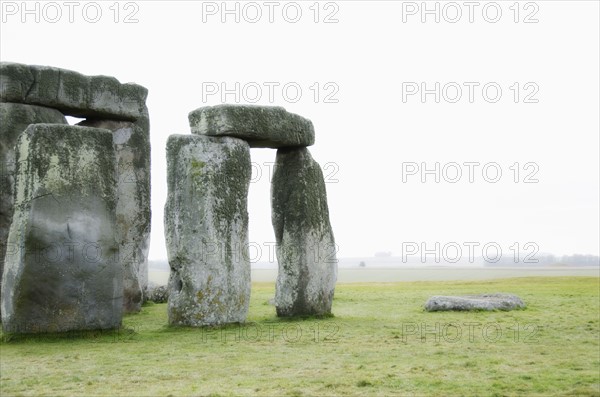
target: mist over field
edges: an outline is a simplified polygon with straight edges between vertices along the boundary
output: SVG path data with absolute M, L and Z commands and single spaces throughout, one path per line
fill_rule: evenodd
M 600 268 L 600 257 L 592 255 L 573 255 L 557 256 L 549 254 L 538 255 L 530 259 L 519 258 L 516 262 L 513 258 L 492 262 L 483 257 L 475 257 L 470 260 L 466 259 L 461 261 L 450 261 L 445 258 L 435 258 L 432 254 L 425 258 L 402 257 L 385 254 L 369 257 L 337 258 L 338 268 L 393 268 L 410 267 L 414 268 L 425 267 L 455 267 L 459 268 L 468 267 L 478 268 L 485 267 L 509 267 L 516 271 L 523 268 L 548 267 L 581 267 Z M 258 261 L 250 263 L 253 269 L 274 269 L 278 267 L 276 261 Z M 150 260 L 149 269 L 162 270 L 169 270 L 168 260 Z
M 419 259 L 408 260 L 404 263 L 401 257 L 385 256 L 380 256 L 353 258 L 338 258 L 338 281 L 342 283 L 388 282 L 413 281 L 480 280 L 518 277 L 547 276 L 585 276 L 600 277 L 600 265 L 598 256 L 585 255 L 558 257 L 546 255 L 536 263 L 516 263 L 512 262 L 498 263 L 490 263 L 481 258 L 477 258 L 472 263 L 458 263 L 442 262 L 436 263 L 434 259 L 424 263 Z M 278 273 L 277 262 L 256 262 L 251 264 L 252 270 L 252 281 L 257 282 L 275 282 Z M 155 285 L 166 285 L 169 277 L 169 266 L 168 261 L 149 261 L 149 282 Z

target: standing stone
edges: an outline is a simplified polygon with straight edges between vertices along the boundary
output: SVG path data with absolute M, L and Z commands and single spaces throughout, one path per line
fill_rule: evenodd
M 169 262 L 171 270 L 169 282 L 168 315 L 170 324 L 197 326 L 244 322 L 247 316 L 250 294 L 250 265 L 248 253 L 248 229 L 247 196 L 251 174 L 249 146 L 245 141 L 236 138 L 189 135 L 171 135 L 167 144 L 168 197 L 165 207 L 165 233 Z
M 312 157 L 307 148 L 278 149 L 271 188 L 272 204 L 272 219 L 277 245 L 276 250 L 279 267 L 276 289 L 275 302 L 277 315 L 281 317 L 330 314 L 337 275 L 337 265 L 335 241 L 330 223 L 325 184 L 320 166 Z
M 148 263 L 147 259 L 151 216 L 150 207 L 150 150 L 149 137 L 145 130 L 135 123 L 124 121 L 94 120 L 85 120 L 78 125 L 109 129 L 113 132 L 113 141 L 116 157 L 117 204 L 116 208 L 117 238 L 119 245 L 119 257 L 123 271 L 123 308 L 126 313 L 136 312 L 140 311 L 143 300 L 143 292 L 147 286 Z
M 114 175 L 115 162 L 112 135 L 109 130 L 52 124 L 36 124 L 28 127 L 20 137 L 16 145 L 17 161 L 15 193 L 15 210 L 9 236 L 9 245 L 16 248 L 7 254 L 3 277 L 4 283 L 1 298 L 3 330 L 9 333 L 62 332 L 71 330 L 110 329 L 120 326 L 122 313 L 122 272 L 116 257 L 118 247 L 115 240 L 116 228 L 115 224 L 116 194 Z
M 29 124 L 42 123 L 48 123 L 67 124 L 65 118 L 62 113 L 54 109 L 44 107 L 11 103 L 0 103 L 0 279 L 3 271 L 9 229 L 12 221 L 13 209 L 14 178 L 15 166 L 15 145 L 20 134 L 26 129 Z
M 221 105 L 202 107 L 189 113 L 189 123 L 193 134 L 216 136 L 230 136 L 246 140 L 252 148 L 275 148 L 309 146 L 314 144 L 315 138 L 314 128 L 311 121 L 296 114 L 287 112 L 283 107 L 248 105 L 234 105 L 225 104 Z

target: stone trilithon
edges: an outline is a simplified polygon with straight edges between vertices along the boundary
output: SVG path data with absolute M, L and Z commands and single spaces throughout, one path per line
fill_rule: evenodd
M 73 305 L 73 288 L 96 288 L 88 277 L 94 269 L 81 270 L 83 278 L 75 278 L 67 282 L 70 288 L 33 288 L 28 278 L 34 268 L 28 253 L 37 252 L 37 266 L 46 262 L 47 270 L 60 265 L 72 270 L 82 266 L 73 251 L 93 242 L 89 239 L 112 233 L 117 245 L 112 247 L 119 269 L 105 273 L 115 278 L 109 288 L 106 282 L 97 288 L 106 288 L 104 295 L 122 303 L 124 313 L 140 311 L 147 279 L 147 258 L 150 230 L 150 152 L 149 119 L 146 103 L 147 89 L 136 84 L 121 83 L 111 76 L 86 76 L 73 71 L 51 67 L 2 62 L 0 66 L 0 190 L 2 201 L 0 208 L 0 263 L 2 308 L 10 308 L 3 318 L 23 318 L 22 309 L 31 308 L 26 302 L 56 301 L 61 294 Z M 98 183 L 111 174 L 116 203 L 94 215 L 88 205 L 91 198 L 82 193 L 86 187 L 78 179 L 86 166 L 101 158 L 107 159 L 102 164 L 109 168 L 96 169 Z M 103 308 L 83 305 L 84 299 L 79 307 L 71 306 L 68 318 L 82 318 L 97 315 L 97 321 L 89 319 L 74 325 L 83 329 L 117 322 L 100 320 Z M 83 212 L 88 219 L 110 217 L 112 221 L 98 222 L 98 235 L 73 232 L 76 228 Z M 59 195 L 53 191 L 62 185 L 66 190 L 60 190 L 63 204 L 75 203 L 72 208 L 54 208 L 57 212 L 53 215 L 47 212 L 50 198 Z M 56 139 L 44 141 L 43 147 L 23 146 L 28 136 L 40 145 L 42 130 Z M 44 217 L 53 221 L 32 234 L 27 228 Z M 105 132 L 101 147 L 87 141 L 99 131 Z M 67 126 L 66 116 L 84 118 L 77 128 Z M 44 329 L 42 320 L 36 332 L 67 329 L 62 325 Z M 49 170 L 61 176 L 61 185 L 57 185 L 53 174 L 44 174 Z M 17 194 L 16 186 L 26 186 L 25 196 Z M 30 215 L 30 223 L 13 217 Z M 108 262 L 97 261 L 98 270 L 104 269 Z M 66 227 L 69 240 L 60 234 Z M 76 163 L 64 162 L 78 155 Z M 27 197 L 36 199 L 33 204 L 23 200 Z M 114 286 L 119 286 L 120 292 L 114 296 Z M 35 191 L 43 196 L 26 196 Z M 54 250 L 60 247 L 62 251 L 58 257 Z M 98 300 L 100 306 L 106 306 L 106 301 Z M 39 127 L 23 132 L 31 125 Z M 7 327 L 16 330 L 8 321 Z M 19 296 L 18 302 L 10 299 Z M 71 144 L 78 141 L 81 146 Z
M 220 105 L 196 109 L 188 115 L 193 135 L 172 135 L 167 145 L 168 182 L 169 194 L 165 210 L 165 229 L 171 274 L 169 284 L 169 323 L 199 326 L 243 322 L 246 318 L 250 293 L 250 266 L 248 256 L 248 231 L 247 194 L 251 170 L 249 148 L 278 148 L 272 187 L 272 222 L 275 230 L 279 268 L 275 300 L 277 316 L 330 315 L 337 273 L 336 249 L 329 219 L 325 185 L 320 167 L 306 148 L 314 143 L 314 129 L 311 121 L 279 107 Z

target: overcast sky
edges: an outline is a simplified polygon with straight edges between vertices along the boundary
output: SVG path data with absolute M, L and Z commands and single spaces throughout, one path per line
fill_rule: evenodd
M 168 135 L 190 133 L 186 114 L 199 107 L 227 102 L 278 105 L 313 120 L 317 142 L 310 150 L 326 175 L 330 213 L 340 257 L 369 256 L 385 250 L 399 256 L 409 246 L 457 245 L 496 243 L 508 254 L 531 243 L 541 252 L 599 254 L 599 1 L 482 2 L 466 3 L 427 2 L 428 14 L 419 2 L 336 1 L 332 2 L 226 2 L 199 2 L 147 1 L 125 2 L 26 2 L 1 1 L 0 60 L 62 67 L 90 75 L 103 74 L 147 87 L 151 126 L 152 158 L 152 239 L 149 259 L 166 259 L 163 231 L 163 208 L 167 195 L 165 145 Z M 269 171 L 276 151 L 253 148 L 254 177 L 249 196 L 250 240 L 262 247 L 274 241 L 270 215 Z

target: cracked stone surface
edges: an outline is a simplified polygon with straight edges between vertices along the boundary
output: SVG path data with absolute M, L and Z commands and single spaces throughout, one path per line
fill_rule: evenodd
M 7 240 L 13 214 L 13 204 L 15 161 L 15 147 L 18 137 L 30 124 L 41 123 L 67 124 L 65 118 L 62 113 L 54 109 L 37 106 L 12 103 L 0 103 L 0 278 L 3 271 Z
M 65 115 L 86 118 L 80 125 L 111 129 L 113 133 L 114 147 L 117 154 L 117 190 L 119 197 L 117 208 L 119 255 L 124 271 L 124 308 L 126 312 L 138 312 L 141 308 L 143 290 L 147 286 L 148 272 L 147 257 L 150 239 L 150 143 L 148 110 L 146 106 L 147 89 L 137 84 L 121 83 L 116 78 L 105 76 L 86 76 L 74 71 L 52 67 L 0 62 L 0 102 L 14 102 L 20 104 L 45 106 Z M 35 122 L 55 122 L 43 119 Z
M 455 296 L 432 296 L 425 304 L 425 311 L 459 311 L 484 310 L 488 311 L 497 310 L 501 310 L 505 311 L 525 308 L 525 304 L 517 295 L 498 293 L 486 294 Z
M 271 188 L 272 210 L 272 220 L 277 244 L 276 251 L 279 269 L 276 285 L 275 305 L 278 317 L 318 315 L 330 315 L 337 275 L 336 245 L 330 223 L 325 184 L 320 166 L 312 157 L 307 148 L 278 149 Z
M 110 329 L 120 326 L 123 303 L 122 269 L 117 258 L 118 245 L 115 239 L 117 232 L 115 223 L 117 200 L 114 176 L 115 164 L 112 134 L 110 130 L 54 124 L 35 124 L 29 126 L 19 138 L 16 147 L 16 174 L 15 209 L 9 235 L 1 298 L 3 331 L 10 333 L 60 332 L 75 330 Z
M 123 297 L 124 311 L 128 313 L 140 311 L 143 300 L 143 291 L 147 288 L 148 278 L 148 262 L 147 258 L 149 248 L 151 215 L 150 208 L 150 149 L 149 136 L 146 129 L 142 128 L 138 123 L 124 121 L 104 120 L 85 120 L 77 125 L 99 128 L 104 128 L 112 131 L 116 158 L 116 172 L 117 194 L 116 216 L 117 238 L 119 245 L 119 257 L 123 271 Z
M 213 137 L 198 135 L 170 135 L 167 144 L 167 172 L 168 192 L 164 220 L 168 258 L 171 271 L 168 286 L 168 316 L 170 324 L 192 326 L 214 325 L 244 322 L 247 316 L 250 294 L 250 264 L 248 250 L 248 226 L 247 197 L 251 174 L 249 146 L 244 140 L 228 137 Z
M 224 104 L 222 105 L 202 107 L 189 113 L 189 123 L 193 134 L 216 136 L 230 136 L 246 140 L 252 148 L 306 147 L 314 144 L 315 140 L 314 126 L 310 120 L 296 114 L 287 112 L 283 107 L 247 105 L 234 105 Z

